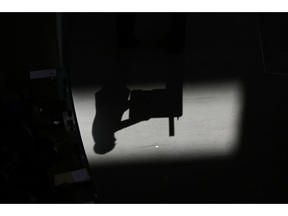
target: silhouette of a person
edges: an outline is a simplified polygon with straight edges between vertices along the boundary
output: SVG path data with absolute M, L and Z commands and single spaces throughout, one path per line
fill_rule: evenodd
M 128 108 L 128 99 L 130 91 L 126 86 L 116 81 L 114 81 L 105 84 L 100 91 L 95 94 L 96 104 L 96 116 L 93 123 L 93 127 L 92 131 L 93 137 L 95 142 L 94 151 L 99 154 L 104 154 L 110 151 L 114 148 L 115 144 L 115 138 L 114 133 L 118 130 L 122 128 L 121 118 L 123 114 Z

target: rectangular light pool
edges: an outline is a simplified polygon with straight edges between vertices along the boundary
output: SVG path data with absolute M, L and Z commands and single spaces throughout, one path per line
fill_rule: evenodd
M 169 137 L 168 130 L 168 118 L 157 118 L 144 121 L 121 130 L 115 133 L 116 145 L 112 151 L 102 155 L 96 154 L 93 150 L 94 142 L 92 134 L 92 125 L 96 114 L 95 103 L 95 93 L 100 90 L 101 86 L 79 87 L 72 89 L 75 109 L 82 139 L 88 160 L 91 166 L 100 166 L 111 165 L 159 162 L 169 162 L 201 158 L 222 157 L 232 156 L 237 150 L 239 143 L 243 97 L 241 82 L 234 80 L 229 80 L 231 81 L 194 83 L 184 82 L 183 89 L 183 115 L 179 120 L 175 120 L 175 137 Z M 154 84 L 136 84 L 127 86 L 130 90 L 137 89 L 149 90 L 148 89 L 164 88 L 164 83 L 156 83 Z M 130 111 L 126 111 L 121 119 L 127 119 Z

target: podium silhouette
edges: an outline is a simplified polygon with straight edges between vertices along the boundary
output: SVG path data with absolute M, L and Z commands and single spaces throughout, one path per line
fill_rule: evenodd
M 169 136 L 175 136 L 174 121 L 175 116 L 178 118 L 182 116 L 183 110 L 182 81 L 171 80 L 166 82 L 166 88 L 162 89 L 144 90 L 131 90 L 130 101 L 129 119 L 139 119 L 162 118 L 169 118 Z

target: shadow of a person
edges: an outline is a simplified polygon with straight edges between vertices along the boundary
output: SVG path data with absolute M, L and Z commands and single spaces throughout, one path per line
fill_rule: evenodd
M 127 87 L 121 84 L 115 82 L 111 82 L 104 85 L 100 91 L 95 94 L 96 106 L 96 115 L 93 123 L 92 132 L 93 137 L 95 142 L 94 149 L 95 153 L 100 154 L 104 154 L 110 151 L 114 148 L 116 139 L 115 138 L 114 133 L 121 128 L 121 119 L 123 114 L 128 108 L 128 99 L 130 91 Z

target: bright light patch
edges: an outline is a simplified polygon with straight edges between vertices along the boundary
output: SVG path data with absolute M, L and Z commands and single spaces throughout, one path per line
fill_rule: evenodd
M 241 83 L 234 81 L 224 82 L 213 82 L 197 84 L 184 83 L 183 90 L 183 116 L 176 120 L 175 118 L 175 137 L 169 137 L 168 118 L 156 118 L 141 122 L 119 131 L 115 133 L 116 141 L 116 145 L 114 149 L 106 154 L 102 155 L 96 154 L 93 150 L 94 143 L 92 135 L 92 124 L 96 113 L 95 106 L 95 99 L 94 95 L 100 88 L 101 86 L 77 88 L 72 89 L 75 108 L 81 135 L 83 143 L 90 165 L 101 166 L 125 163 L 166 162 L 177 161 L 190 159 L 231 156 L 236 152 L 240 133 L 241 113 L 243 102 Z M 163 84 L 140 84 L 127 86 L 130 90 L 135 89 L 148 89 L 163 88 Z M 124 112 L 123 120 L 128 118 L 128 112 Z

